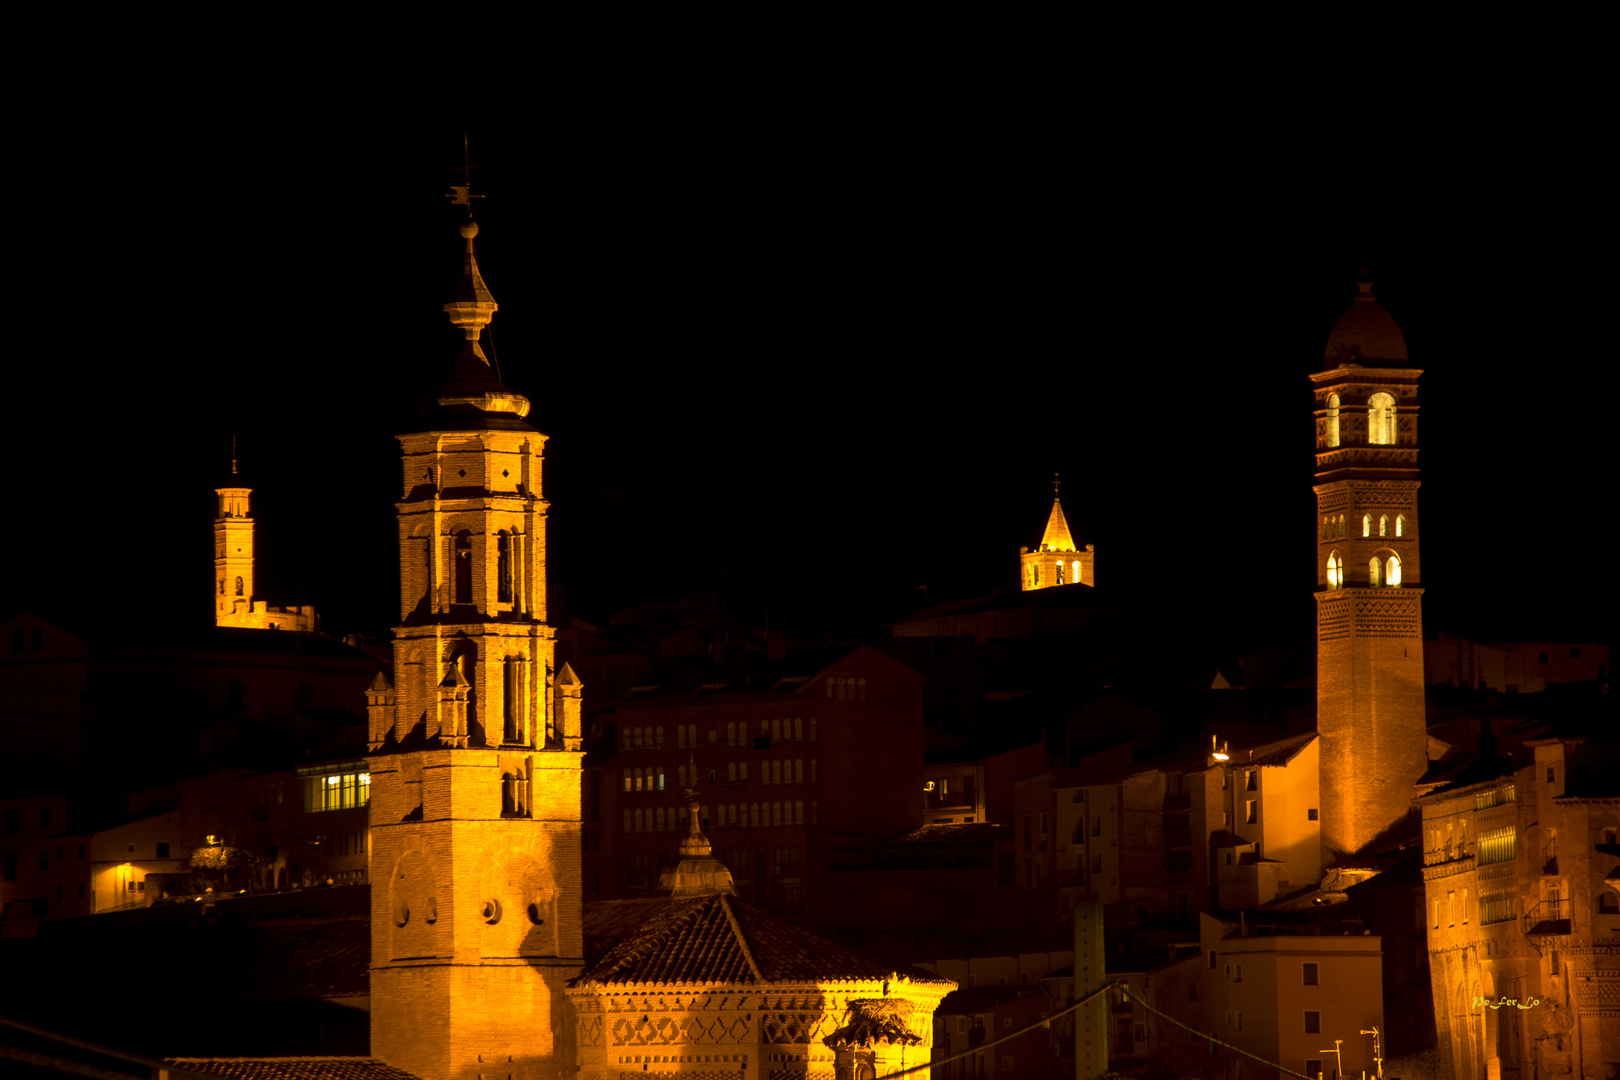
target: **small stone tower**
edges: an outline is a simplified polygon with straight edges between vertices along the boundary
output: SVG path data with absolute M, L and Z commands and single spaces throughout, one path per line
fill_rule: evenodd
M 546 624 L 546 503 L 542 490 L 543 437 L 525 421 L 531 402 L 502 383 L 480 347 L 481 332 L 497 308 L 473 255 L 477 225 L 470 220 L 460 230 L 465 242 L 462 276 L 445 310 L 466 337 L 443 383 L 423 398 L 424 428 L 399 437 L 404 451 L 398 518 L 401 602 L 392 681 L 379 676 L 367 695 L 371 719 L 372 955 L 372 1054 L 415 1075 L 436 1080 L 574 1076 L 573 1013 L 563 987 L 583 964 L 580 683 L 570 670 L 554 675 L 554 630 Z
M 1043 537 L 1037 549 L 1020 548 L 1021 589 L 1025 591 L 1067 584 L 1083 584 L 1094 587 L 1094 545 L 1086 544 L 1083 550 L 1078 548 L 1069 529 L 1058 495 L 1058 480 L 1054 477 L 1054 499 Z
M 1408 816 L 1414 783 L 1427 767 L 1418 515 L 1417 383 L 1422 371 L 1409 367 L 1404 336 L 1363 279 L 1356 299 L 1329 334 L 1324 370 L 1313 375 L 1316 411 L 1317 583 L 1317 725 L 1322 739 L 1321 826 L 1324 862 L 1329 865 L 1362 851 L 1373 839 Z
M 240 484 L 235 442 L 233 437 L 230 485 L 215 489 L 219 500 L 214 527 L 214 544 L 216 625 L 248 628 L 311 631 L 318 628 L 313 606 L 286 609 L 270 607 L 265 601 L 254 599 L 255 525 L 250 506 L 252 488 Z

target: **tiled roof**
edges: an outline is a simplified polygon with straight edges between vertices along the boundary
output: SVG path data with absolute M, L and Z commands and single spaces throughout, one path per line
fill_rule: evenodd
M 916 982 L 950 983 L 931 973 L 876 960 L 724 894 L 692 898 L 596 902 L 585 905 L 587 950 L 595 959 L 573 985 L 662 983 L 747 985 L 887 979 L 896 974 Z
M 198 1073 L 241 1080 L 419 1080 L 414 1075 L 373 1058 L 347 1057 L 314 1057 L 308 1058 L 169 1058 L 166 1063 Z
M 1234 754 L 1231 766 L 1251 766 L 1274 767 L 1286 765 L 1317 737 L 1315 733 L 1302 737 L 1289 739 L 1254 747 L 1246 759 Z

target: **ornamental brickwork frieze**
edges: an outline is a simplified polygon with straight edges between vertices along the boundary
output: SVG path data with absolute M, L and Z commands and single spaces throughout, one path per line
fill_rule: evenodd
M 1469 855 L 1464 857 L 1424 866 L 1422 871 L 1424 880 L 1429 881 L 1446 878 L 1473 871 L 1476 867 L 1475 856 Z
M 1351 633 L 1352 606 L 1348 597 L 1341 594 L 1318 594 L 1318 639 L 1322 641 L 1339 639 L 1349 637 Z
M 1604 1015 L 1620 1016 L 1620 970 L 1582 971 L 1576 968 L 1573 979 L 1573 989 L 1576 1008 L 1583 1014 L 1600 1013 Z
M 1353 468 L 1417 470 L 1417 447 L 1408 445 L 1342 445 L 1329 450 L 1318 450 L 1317 455 L 1317 473 Z
M 1413 594 L 1391 595 L 1394 590 L 1358 590 L 1354 595 L 1355 628 L 1356 636 L 1362 638 L 1403 639 L 1420 637 L 1420 608 L 1418 596 Z

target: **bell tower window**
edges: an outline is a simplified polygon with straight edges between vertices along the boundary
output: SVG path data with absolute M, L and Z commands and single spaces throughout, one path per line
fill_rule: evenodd
M 1370 514 L 1363 516 L 1362 529 L 1362 537 L 1371 537 L 1371 528 L 1372 520 Z
M 506 657 L 503 667 L 503 741 L 507 743 L 519 743 L 523 741 L 523 734 L 520 710 L 520 700 L 519 663 L 516 658 Z
M 498 601 L 502 603 L 511 603 L 513 598 L 511 536 L 507 531 L 501 530 L 497 537 L 497 563 Z
M 1368 408 L 1368 442 L 1373 445 L 1394 445 L 1396 441 L 1395 413 L 1396 409 L 1395 399 L 1389 394 L 1381 392 L 1370 396 Z
M 244 595 L 244 578 L 238 575 L 235 579 L 235 596 L 240 597 Z
M 1388 535 L 1389 519 L 1387 515 L 1381 515 L 1379 521 L 1379 536 L 1384 537 Z
M 1328 588 L 1334 590 L 1342 588 L 1344 583 L 1343 561 L 1335 550 L 1329 555 L 1327 563 L 1327 578 Z
M 1325 443 L 1329 447 L 1338 447 L 1340 442 L 1339 406 L 1340 402 L 1338 394 L 1330 394 L 1327 399 Z
M 456 534 L 453 546 L 454 576 L 454 604 L 473 604 L 473 578 L 472 545 L 469 532 L 464 530 Z
M 1401 537 L 1404 535 L 1404 515 L 1397 515 L 1395 523 L 1395 537 Z

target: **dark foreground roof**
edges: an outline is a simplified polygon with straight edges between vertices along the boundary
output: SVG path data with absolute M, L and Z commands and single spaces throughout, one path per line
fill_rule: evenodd
M 414 1075 L 370 1057 L 324 1057 L 290 1058 L 183 1058 L 167 1059 L 166 1063 L 198 1073 L 241 1080 L 419 1080 Z
M 912 981 L 948 985 L 950 981 L 923 970 L 898 966 L 866 955 L 723 894 L 689 898 L 592 902 L 586 905 L 587 969 L 572 984 L 577 986 L 654 983 L 756 985 L 784 983 L 883 980 L 897 974 Z

